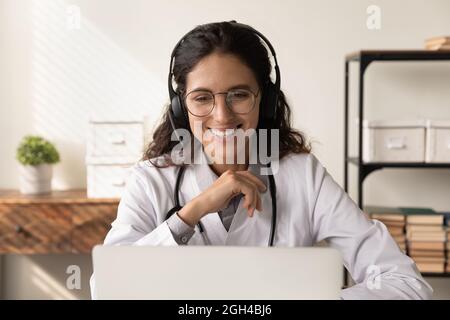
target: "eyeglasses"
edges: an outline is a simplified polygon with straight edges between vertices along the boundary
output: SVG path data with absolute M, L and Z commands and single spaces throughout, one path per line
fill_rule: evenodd
M 224 92 L 213 93 L 209 91 L 201 90 L 194 90 L 187 94 L 185 98 L 185 104 L 189 112 L 193 115 L 199 117 L 203 117 L 209 115 L 215 107 L 215 95 L 222 94 L 226 95 L 225 101 L 227 105 L 233 113 L 240 114 L 246 114 L 252 111 L 255 105 L 256 99 L 259 94 L 259 89 L 256 94 L 247 89 L 234 89 Z

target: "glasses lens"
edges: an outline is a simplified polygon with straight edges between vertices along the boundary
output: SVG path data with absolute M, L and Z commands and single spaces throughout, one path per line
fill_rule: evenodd
M 186 96 L 186 106 L 190 112 L 194 115 L 199 116 L 204 116 L 210 113 L 214 105 L 214 97 L 211 92 L 205 91 L 193 91 Z
M 248 113 L 252 110 L 255 101 L 255 97 L 251 91 L 243 89 L 235 89 L 237 90 L 232 90 L 228 92 L 226 100 L 228 105 L 232 110 L 235 113 L 243 114 Z

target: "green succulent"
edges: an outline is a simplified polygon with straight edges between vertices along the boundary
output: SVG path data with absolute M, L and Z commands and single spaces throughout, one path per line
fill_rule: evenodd
M 53 144 L 41 137 L 28 135 L 24 137 L 19 146 L 17 150 L 16 158 L 22 165 L 27 165 L 54 164 L 60 161 L 60 157 L 58 152 Z

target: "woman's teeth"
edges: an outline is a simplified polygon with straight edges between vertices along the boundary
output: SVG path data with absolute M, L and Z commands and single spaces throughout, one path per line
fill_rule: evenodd
M 236 128 L 234 129 L 227 129 L 223 130 L 213 129 L 211 127 L 210 131 L 214 136 L 219 137 L 227 137 L 232 135 L 235 134 L 236 130 Z

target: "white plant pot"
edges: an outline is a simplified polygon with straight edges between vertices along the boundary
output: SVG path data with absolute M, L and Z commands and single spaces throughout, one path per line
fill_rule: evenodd
M 27 195 L 50 193 L 51 191 L 51 184 L 52 178 L 53 168 L 51 164 L 42 164 L 37 166 L 27 165 L 20 165 L 19 170 L 20 174 L 19 178 L 20 186 L 20 192 L 23 194 L 29 194 Z

